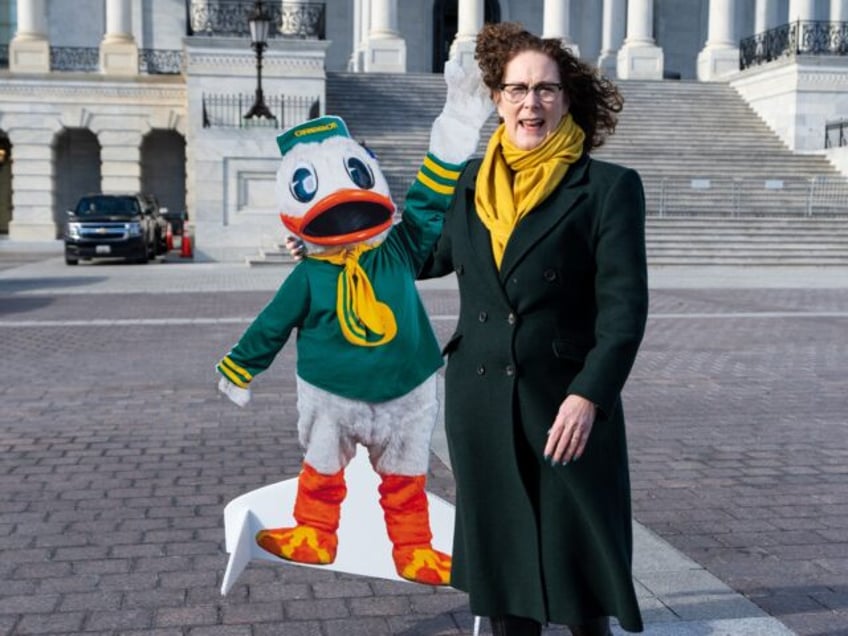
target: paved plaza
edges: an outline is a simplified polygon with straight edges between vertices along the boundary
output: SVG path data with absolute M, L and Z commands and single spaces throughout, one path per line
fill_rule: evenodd
M 222 509 L 232 498 L 260 486 L 296 476 L 302 460 L 295 430 L 294 345 L 288 344 L 270 370 L 255 381 L 253 402 L 241 410 L 216 394 L 214 363 L 229 349 L 289 271 L 287 266 L 257 267 L 169 259 L 146 265 L 88 264 L 67 268 L 57 250 L 14 249 L 0 242 L 0 355 L 5 369 L 0 398 L 0 634 L 137 634 L 211 636 L 471 635 L 474 625 L 464 593 L 286 565 L 252 563 L 226 598 L 219 591 L 226 561 Z M 625 394 L 635 518 L 635 576 L 648 635 L 715 636 L 848 636 L 848 268 L 726 268 L 652 268 L 650 314 L 646 337 Z M 422 283 L 422 294 L 441 342 L 450 336 L 459 305 L 452 279 Z M 451 501 L 454 487 L 441 430 L 434 436 L 430 490 Z M 545 634 L 567 633 L 554 625 Z

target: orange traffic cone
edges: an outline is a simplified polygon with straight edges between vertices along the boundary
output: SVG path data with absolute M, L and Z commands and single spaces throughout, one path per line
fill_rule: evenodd
M 173 231 L 169 223 L 166 232 L 166 251 L 171 252 L 174 246 L 173 243 Z
M 193 258 L 193 254 L 191 240 L 190 235 L 187 229 L 184 229 L 181 239 L 181 249 L 180 258 Z

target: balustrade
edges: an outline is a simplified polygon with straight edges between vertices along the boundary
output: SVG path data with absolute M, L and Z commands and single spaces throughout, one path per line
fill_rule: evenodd
M 188 35 L 209 36 L 249 36 L 248 19 L 253 9 L 254 0 L 187 0 L 188 28 Z M 281 37 L 325 40 L 325 4 L 312 2 L 275 2 L 265 1 L 265 7 L 271 15 L 272 27 L 269 31 L 269 38 Z
M 795 21 L 740 40 L 740 69 L 744 69 L 778 59 L 794 57 L 801 55 L 848 55 L 848 22 L 810 21 Z

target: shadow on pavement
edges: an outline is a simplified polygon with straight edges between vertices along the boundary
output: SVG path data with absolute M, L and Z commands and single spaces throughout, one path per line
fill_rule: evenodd
M 26 313 L 46 307 L 54 302 L 54 298 L 44 297 L 5 297 L 0 299 L 0 315 Z
M 71 288 L 100 283 L 107 280 L 107 276 L 78 276 L 76 277 L 56 277 L 34 278 L 8 279 L 4 280 L 0 279 L 0 293 L 7 294 L 12 294 L 22 292 L 30 292 L 37 289 L 54 289 Z

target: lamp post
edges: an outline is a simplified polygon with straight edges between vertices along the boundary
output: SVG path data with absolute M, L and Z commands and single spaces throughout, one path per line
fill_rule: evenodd
M 244 119 L 250 119 L 256 117 L 263 117 L 268 119 L 277 120 L 265 104 L 261 81 L 262 59 L 262 54 L 267 45 L 267 39 L 271 18 L 264 6 L 262 0 L 256 0 L 251 14 L 248 19 L 251 36 L 251 46 L 256 52 L 257 84 L 254 102 L 248 113 L 244 115 Z

